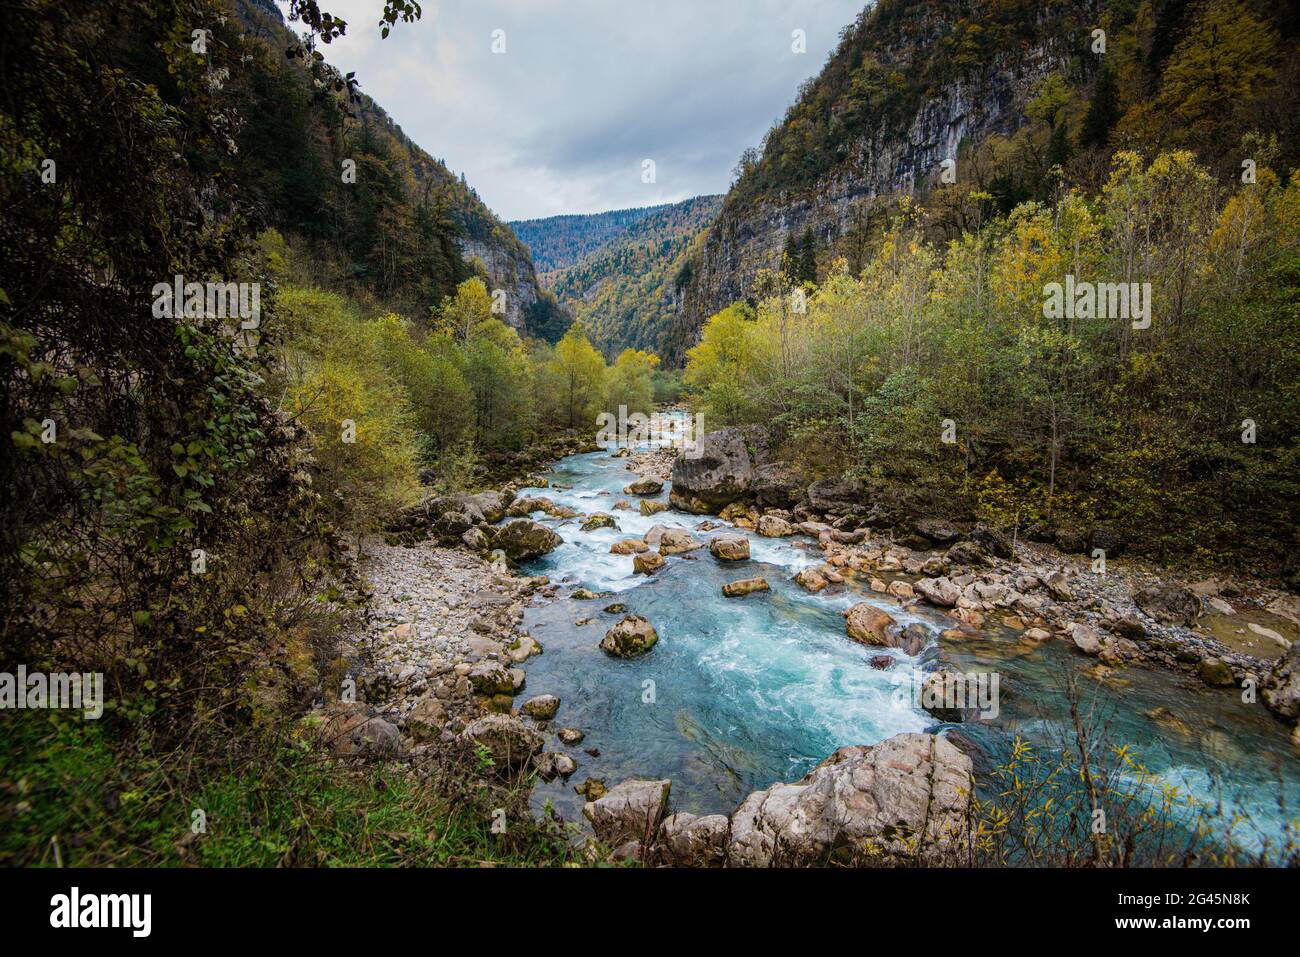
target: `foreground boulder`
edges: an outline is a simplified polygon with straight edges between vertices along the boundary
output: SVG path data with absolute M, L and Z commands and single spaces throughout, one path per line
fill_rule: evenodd
M 795 582 L 809 592 L 816 593 L 825 589 L 830 583 L 824 575 L 816 568 L 808 568 L 800 571 L 794 577 Z
M 742 535 L 723 534 L 715 537 L 710 541 L 709 549 L 711 554 L 716 558 L 723 561 L 738 561 L 750 559 L 750 546 L 748 538 Z
M 502 519 L 505 515 L 505 511 L 513 501 L 515 493 L 490 490 L 477 493 L 469 496 L 469 500 L 482 514 L 488 523 L 494 524 Z
M 397 728 L 383 718 L 368 716 L 361 704 L 338 705 L 329 713 L 321 733 L 322 740 L 337 757 L 389 758 L 400 752 L 401 736 Z
M 1133 597 L 1139 608 L 1150 617 L 1161 623 L 1169 625 L 1191 625 L 1201 614 L 1201 603 L 1199 597 L 1188 588 L 1178 585 L 1166 583 L 1160 583 L 1140 589 Z
M 755 476 L 754 468 L 742 431 L 736 428 L 729 428 L 716 432 L 707 433 L 698 440 L 698 454 L 680 455 L 674 464 L 671 476 L 670 503 L 676 508 L 697 514 L 714 513 L 750 492 Z
M 963 847 L 973 786 L 970 759 L 944 738 L 907 732 L 870 747 L 842 747 L 796 784 L 778 784 L 748 796 L 732 816 L 726 859 L 730 867 L 809 866 L 860 855 L 869 860 L 940 862 L 946 853 Z
M 770 590 L 770 585 L 765 578 L 756 577 L 725 583 L 722 587 L 722 592 L 725 597 L 739 597 L 756 592 Z
M 633 555 L 633 567 L 634 573 L 650 575 L 658 571 L 667 564 L 660 552 L 646 551 Z
M 608 845 L 615 846 L 634 840 L 649 845 L 655 836 L 667 805 L 671 784 L 669 780 L 648 780 L 632 779 L 620 783 L 595 800 L 584 804 L 583 814 L 590 822 L 597 837 Z
M 424 743 L 437 740 L 447 719 L 446 704 L 431 691 L 421 696 L 405 717 L 404 730 L 416 742 Z
M 670 528 L 663 531 L 659 538 L 658 544 L 659 552 L 663 555 L 681 554 L 696 550 L 704 546 L 697 540 L 684 530 Z
M 549 694 L 544 694 L 532 698 L 525 702 L 520 709 L 521 713 L 530 717 L 540 720 L 548 720 L 554 717 L 557 712 L 561 702 L 557 696 Z
M 541 779 L 549 781 L 559 777 L 567 778 L 575 772 L 577 767 L 576 762 L 567 755 L 559 752 L 546 752 L 534 761 L 534 767 Z
M 561 536 L 549 528 L 529 519 L 519 519 L 495 530 L 492 540 L 493 547 L 501 550 L 511 559 L 517 562 L 537 558 L 553 550 L 563 542 Z
M 986 562 L 986 556 L 984 551 L 978 543 L 973 541 L 963 541 L 949 547 L 944 556 L 945 560 L 951 565 L 979 566 Z
M 658 863 L 681 867 L 716 867 L 725 864 L 727 840 L 730 826 L 729 820 L 725 815 L 719 814 L 700 816 L 680 811 L 664 819 L 660 827 L 655 857 Z
M 490 660 L 483 660 L 472 665 L 467 676 L 469 682 L 475 693 L 486 696 L 501 694 L 514 694 L 514 681 L 509 669 L 501 662 Z
M 758 534 L 767 537 L 782 537 L 795 534 L 795 530 L 792 524 L 784 519 L 770 514 L 766 514 L 760 517 L 756 527 Z
M 1230 665 L 1215 656 L 1206 656 L 1199 661 L 1198 668 L 1198 675 L 1204 683 L 1212 687 L 1232 687 L 1237 683 Z
M 895 624 L 895 620 L 885 612 L 865 602 L 855 605 L 843 613 L 846 621 L 846 631 L 849 637 L 863 644 L 889 646 L 890 641 L 886 630 Z
M 659 494 L 663 489 L 663 482 L 656 478 L 650 477 L 641 477 L 624 487 L 624 493 L 643 496 Z
M 658 642 L 658 636 L 656 630 L 644 617 L 636 615 L 627 615 L 610 629 L 600 643 L 601 649 L 615 657 L 628 658 L 645 654 Z
M 1015 552 L 1010 541 L 1005 534 L 998 530 L 983 524 L 977 524 L 971 531 L 970 538 L 996 557 L 1009 560 L 1015 558 Z
M 605 513 L 594 513 L 586 518 L 580 527 L 582 531 L 592 531 L 601 528 L 618 528 L 616 520 L 611 516 Z
M 461 739 L 477 747 L 482 747 L 487 750 L 497 769 L 507 771 L 518 771 L 543 749 L 543 738 L 517 718 L 502 714 L 489 714 L 472 721 L 461 734 Z
M 1262 683 L 1261 695 L 1267 707 L 1282 717 L 1294 719 L 1300 718 L 1300 642 L 1295 642 L 1285 655 L 1278 659 Z
M 1063 572 L 1058 570 L 1043 578 L 1043 584 L 1054 599 L 1060 602 L 1069 602 L 1074 600 L 1074 594 L 1067 577 Z
M 924 600 L 933 605 L 940 607 L 954 607 L 961 596 L 961 590 L 945 576 L 933 579 L 925 578 L 917 580 L 914 584 L 914 588 Z

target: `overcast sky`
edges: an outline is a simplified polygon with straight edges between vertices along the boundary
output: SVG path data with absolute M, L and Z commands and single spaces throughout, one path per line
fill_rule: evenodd
M 378 101 L 413 140 L 467 179 L 499 217 L 508 220 L 641 206 L 725 191 L 742 149 L 755 144 L 794 100 L 799 83 L 816 73 L 866 0 L 423 0 L 421 21 L 398 25 L 384 41 L 376 28 L 382 0 L 323 0 L 322 7 L 348 21 L 348 35 L 321 50 L 342 71 L 355 71 L 364 91 Z M 641 182 L 644 159 L 655 160 L 655 183 Z M 806 54 L 792 52 L 794 30 L 805 31 Z M 504 30 L 505 54 L 491 52 L 495 30 Z

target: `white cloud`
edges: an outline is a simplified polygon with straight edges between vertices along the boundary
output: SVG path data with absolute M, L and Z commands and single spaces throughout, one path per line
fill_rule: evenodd
M 427 0 L 420 22 L 398 25 L 387 40 L 378 39 L 379 0 L 324 0 L 322 6 L 349 21 L 348 35 L 323 49 L 329 61 L 344 71 L 355 71 L 364 91 L 378 101 L 412 139 L 465 177 L 500 217 L 514 219 L 651 204 L 725 190 L 741 150 L 754 144 L 794 99 L 799 82 L 819 71 L 842 30 L 862 8 L 859 0 Z M 806 30 L 807 54 L 791 53 L 791 30 Z M 657 183 L 641 183 L 641 160 L 656 160 Z M 491 53 L 492 30 L 505 30 L 506 54 Z

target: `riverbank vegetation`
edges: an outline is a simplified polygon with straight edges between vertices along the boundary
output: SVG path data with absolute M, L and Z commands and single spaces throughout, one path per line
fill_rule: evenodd
M 519 445 L 555 420 L 532 412 L 539 393 L 514 394 L 512 375 L 531 383 L 564 363 L 549 346 L 478 312 L 486 284 L 455 248 L 445 270 L 420 259 L 475 233 L 469 219 L 410 232 L 429 207 L 394 202 L 393 157 L 372 137 L 353 153 L 388 192 L 339 201 L 359 267 L 402 265 L 397 271 L 359 272 L 330 292 L 302 279 L 308 262 L 318 282 L 348 271 L 332 247 L 310 245 L 311 230 L 285 211 L 289 242 L 265 228 L 281 197 L 315 209 L 307 161 L 336 183 L 339 158 L 322 146 L 272 169 L 280 143 L 258 143 L 258 103 L 277 102 L 280 133 L 350 129 L 351 84 L 312 55 L 288 62 L 262 6 L 200 0 L 126 0 L 111 5 L 24 0 L 0 14 L 0 433 L 3 437 L 0 547 L 0 672 L 102 672 L 105 714 L 97 723 L 59 712 L 6 710 L 0 804 L 5 863 L 181 863 L 173 848 L 191 831 L 193 810 L 227 802 L 222 837 L 208 831 L 209 863 L 275 863 L 280 847 L 304 847 L 304 862 L 392 863 L 378 823 L 424 835 L 419 860 L 497 856 L 474 803 L 445 798 L 444 776 L 340 776 L 322 790 L 326 766 L 302 759 L 294 731 L 334 662 L 338 635 L 366 598 L 352 578 L 345 544 L 415 492 L 421 466 L 450 471 L 482 452 Z M 174 279 L 260 287 L 259 315 L 159 313 L 154 288 Z M 335 807 L 352 809 L 347 842 L 324 840 Z M 464 342 L 437 327 L 474 298 Z M 591 350 L 575 333 L 572 352 Z
M 1267 144 L 1246 146 L 1257 162 L 1253 181 L 1225 188 L 1188 153 L 1116 153 L 1109 177 L 1097 194 L 1062 186 L 1052 202 L 1025 202 L 1006 215 L 978 216 L 986 197 L 970 194 L 973 226 L 944 243 L 927 228 L 936 208 L 903 203 L 879 236 L 859 272 L 839 258 L 819 285 L 792 282 L 791 270 L 761 275 L 753 298 L 710 317 L 685 369 L 685 384 L 710 426 L 767 422 L 784 437 L 792 456 L 811 477 L 845 472 L 871 483 L 880 497 L 908 512 L 979 518 L 1023 535 L 1107 526 L 1127 545 L 1160 556 L 1264 561 L 1294 578 L 1294 543 L 1300 531 L 1300 440 L 1293 426 L 1300 414 L 1300 244 L 1300 183 L 1271 169 Z M 1094 306 L 1055 311 L 1045 306 L 1052 283 L 1122 283 L 1135 296 L 1149 289 L 1149 315 L 1111 309 L 1103 286 Z
M 454 492 L 480 484 L 486 465 L 553 431 L 594 430 L 598 414 L 624 406 L 631 412 L 649 413 L 654 408 L 656 356 L 628 348 L 609 365 L 578 326 L 570 329 L 555 345 L 523 337 L 493 313 L 489 291 L 476 276 L 463 282 L 423 323 L 388 311 L 366 316 L 357 304 L 338 293 L 286 284 L 277 294 L 277 318 L 268 327 L 282 335 L 267 381 L 280 409 L 308 432 L 318 490 L 337 506 L 336 519 L 347 528 L 374 528 L 429 489 Z

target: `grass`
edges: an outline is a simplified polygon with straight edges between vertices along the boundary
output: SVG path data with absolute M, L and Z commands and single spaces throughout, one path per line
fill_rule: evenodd
M 303 866 L 336 867 L 445 866 L 560 866 L 580 858 L 564 824 L 527 815 L 527 788 L 490 783 L 470 753 L 448 754 L 411 764 L 341 765 L 306 746 L 267 739 L 234 747 L 211 741 L 206 753 L 224 755 L 220 760 L 199 760 L 193 753 L 156 756 L 145 740 L 122 742 L 108 726 L 52 712 L 8 712 L 3 717 L 6 747 L 0 751 L 0 866 L 189 866 L 238 867 Z

